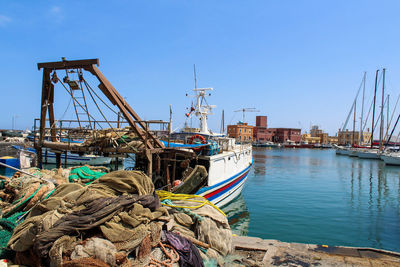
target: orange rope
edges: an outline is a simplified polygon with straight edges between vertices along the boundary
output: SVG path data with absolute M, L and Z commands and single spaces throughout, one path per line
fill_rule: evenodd
M 163 260 L 165 261 L 160 261 L 152 257 L 151 258 L 149 264 L 146 266 L 148 267 L 157 266 L 155 267 L 160 267 L 164 266 L 168 267 L 172 267 L 173 264 L 179 261 L 180 258 L 178 253 L 177 252 L 172 246 L 165 244 L 164 245 L 161 241 L 157 244 L 161 247 L 161 249 L 168 258 L 169 259 Z M 170 249 L 172 253 L 169 253 L 166 248 L 168 248 Z

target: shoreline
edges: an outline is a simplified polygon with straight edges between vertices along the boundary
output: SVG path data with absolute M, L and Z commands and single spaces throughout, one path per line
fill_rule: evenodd
M 311 244 L 283 242 L 278 240 L 270 239 L 263 239 L 258 237 L 240 236 L 234 236 L 233 239 L 234 254 L 248 257 L 246 259 L 242 259 L 242 263 L 247 263 L 246 266 L 338 266 L 400 266 L 400 253 L 386 250 L 364 247 L 331 246 Z

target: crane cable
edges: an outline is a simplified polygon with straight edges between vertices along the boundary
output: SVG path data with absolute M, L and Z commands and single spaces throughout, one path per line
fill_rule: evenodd
M 101 110 L 93 96 L 91 90 L 93 90 L 88 84 L 84 78 L 83 80 L 85 84 L 86 88 L 88 91 L 94 103 L 98 109 L 100 113 L 109 126 L 112 130 L 127 146 L 133 150 L 133 151 L 138 152 L 138 149 L 134 147 L 125 141 L 119 133 L 118 133 L 107 119 L 103 112 Z M 127 155 L 133 159 L 129 154 L 128 152 Z

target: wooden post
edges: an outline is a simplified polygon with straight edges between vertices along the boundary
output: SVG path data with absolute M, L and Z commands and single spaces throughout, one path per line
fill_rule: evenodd
M 176 152 L 173 152 L 173 156 L 174 160 L 173 162 L 172 177 L 172 184 L 173 184 L 176 178 Z
M 146 149 L 145 153 L 148 161 L 147 170 L 147 174 L 152 180 L 152 170 L 153 166 L 152 161 L 152 155 L 150 151 Z
M 61 168 L 61 153 L 56 153 L 56 167 L 57 169 Z
M 50 87 L 49 89 L 50 75 L 50 70 L 44 68 L 43 72 L 42 91 L 41 108 L 40 125 L 39 136 L 39 140 L 36 148 L 37 152 L 38 160 L 38 168 L 42 168 L 43 161 L 42 152 L 42 148 L 44 140 L 46 122 L 47 110 L 49 102 L 49 93 Z
M 165 164 L 166 168 L 165 166 L 166 182 L 168 191 L 171 191 L 171 184 L 169 170 L 169 163 L 166 159 Z
M 119 160 L 117 156 L 115 160 L 115 166 L 114 164 L 115 170 L 119 170 L 118 169 Z

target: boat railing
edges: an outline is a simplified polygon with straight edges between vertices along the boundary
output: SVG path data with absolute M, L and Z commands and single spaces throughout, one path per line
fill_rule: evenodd
M 72 143 L 81 143 L 89 139 L 95 143 L 97 139 L 104 138 L 105 135 L 109 134 L 110 136 L 113 134 L 118 137 L 120 137 L 127 132 L 133 133 L 133 130 L 126 121 L 97 121 L 94 123 L 93 121 L 63 120 L 59 120 L 50 127 L 45 127 L 43 140 L 46 140 L 60 142 L 71 144 Z M 169 122 L 166 122 L 158 120 L 151 120 L 149 121 L 134 121 L 138 124 L 142 122 L 145 126 L 147 131 L 142 130 L 140 134 L 144 135 L 146 140 L 151 140 L 149 135 L 152 134 L 158 137 L 168 134 L 169 126 Z M 33 133 L 34 139 L 34 143 L 38 143 L 40 119 L 35 119 Z M 88 122 L 91 127 L 80 127 L 76 125 L 81 125 Z M 49 124 L 49 120 L 46 120 L 46 124 Z

